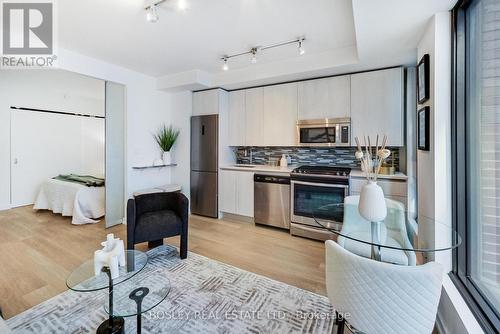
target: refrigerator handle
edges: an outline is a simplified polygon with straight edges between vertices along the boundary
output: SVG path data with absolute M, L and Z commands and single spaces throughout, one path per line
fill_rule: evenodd
M 205 127 L 206 126 L 202 125 L 202 135 L 205 135 Z

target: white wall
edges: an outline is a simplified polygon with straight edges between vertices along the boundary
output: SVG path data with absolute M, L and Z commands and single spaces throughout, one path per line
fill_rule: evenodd
M 59 49 L 59 66 L 66 70 L 126 85 L 126 121 L 127 125 L 126 132 L 126 195 L 129 196 L 136 190 L 157 185 L 171 183 L 171 168 L 155 169 L 140 171 L 131 168 L 136 165 L 141 165 L 146 162 L 150 163 L 155 159 L 160 157 L 160 152 L 152 136 L 155 130 L 163 123 L 170 124 L 171 120 L 171 101 L 170 94 L 156 89 L 156 79 L 136 72 L 64 49 Z
M 179 165 L 172 170 L 172 182 L 181 185 L 183 194 L 184 193 L 189 199 L 190 193 L 190 120 L 192 112 L 192 94 L 189 90 L 171 95 L 171 121 L 174 126 L 180 129 L 180 134 L 178 140 L 173 148 L 173 160 Z
M 14 205 L 28 204 L 33 202 L 41 180 L 62 173 L 77 173 L 99 175 L 104 175 L 104 119 L 12 110 L 11 106 L 69 112 L 100 116 L 104 116 L 104 81 L 63 71 L 31 70 L 2 70 L 0 74 L 0 209 L 10 208 L 11 202 L 11 172 L 16 189 L 12 193 Z M 11 171 L 11 156 L 19 160 L 15 170 Z M 11 144 L 11 136 L 16 140 Z
M 434 242 L 442 244 L 451 237 L 446 233 L 439 233 L 438 223 L 433 226 L 429 223 L 434 220 L 442 224 L 452 226 L 451 161 L 451 25 L 449 12 L 436 13 L 431 19 L 418 45 L 418 62 L 425 53 L 430 55 L 430 99 L 421 105 L 417 105 L 417 110 L 425 106 L 430 106 L 430 151 L 417 151 L 417 171 L 419 232 L 425 227 L 425 237 L 423 242 Z M 438 312 L 438 327 L 442 333 L 481 333 L 482 331 L 447 275 L 444 280 L 443 290 Z M 442 264 L 446 274 L 451 270 L 452 258 L 451 251 L 429 254 L 429 260 L 434 260 Z

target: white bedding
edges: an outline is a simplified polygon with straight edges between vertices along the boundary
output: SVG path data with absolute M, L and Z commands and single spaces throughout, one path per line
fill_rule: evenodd
M 34 210 L 43 209 L 50 210 L 55 213 L 59 213 L 65 216 L 72 216 L 72 224 L 78 225 L 98 222 L 97 218 L 104 216 L 105 212 L 105 187 L 88 187 L 77 183 L 51 179 L 42 184 L 34 205 Z

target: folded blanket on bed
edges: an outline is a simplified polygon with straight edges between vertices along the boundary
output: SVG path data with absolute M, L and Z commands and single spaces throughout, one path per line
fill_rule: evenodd
M 63 181 L 72 182 L 84 185 L 88 187 L 100 187 L 104 186 L 105 182 L 105 180 L 101 178 L 99 178 L 92 176 L 82 175 L 71 174 L 67 175 L 59 175 L 53 178 L 54 179 Z

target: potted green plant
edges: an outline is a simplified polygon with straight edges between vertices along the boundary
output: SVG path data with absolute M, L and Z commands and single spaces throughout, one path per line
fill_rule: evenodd
M 162 125 L 154 136 L 154 138 L 158 144 L 163 153 L 162 158 L 164 164 L 167 165 L 172 163 L 171 152 L 170 152 L 178 137 L 180 132 L 178 129 L 174 129 L 171 125 L 167 127 L 166 125 Z

